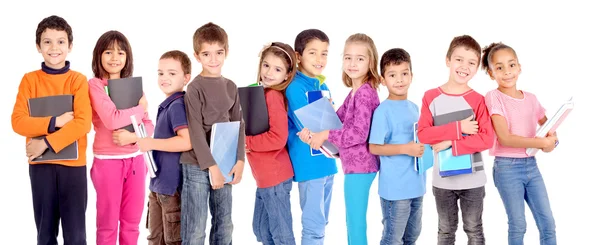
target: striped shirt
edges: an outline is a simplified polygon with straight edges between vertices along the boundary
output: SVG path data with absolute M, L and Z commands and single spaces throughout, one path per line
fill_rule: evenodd
M 421 115 L 418 122 L 418 137 L 421 142 L 425 144 L 435 144 L 447 140 L 452 141 L 452 154 L 455 156 L 460 155 L 471 154 L 473 172 L 468 174 L 464 174 L 446 177 L 442 178 L 439 174 L 439 164 L 436 157 L 433 168 L 432 181 L 432 185 L 438 188 L 454 190 L 470 189 L 484 186 L 486 182 L 486 178 L 482 156 L 480 152 L 488 149 L 493 145 L 494 133 L 490 118 L 482 95 L 473 90 L 470 90 L 462 94 L 450 94 L 444 93 L 439 87 L 427 91 L 424 95 L 422 102 Z M 479 126 L 479 130 L 476 134 L 463 136 L 460 121 L 470 116 L 473 115 Z
M 545 110 L 541 105 L 534 94 L 522 91 L 523 95 L 523 99 L 518 99 L 507 95 L 496 89 L 487 93 L 485 97 L 485 101 L 490 115 L 498 115 L 505 118 L 508 128 L 510 134 L 530 138 L 535 137 L 538 121 L 545 116 Z M 495 136 L 494 144 L 488 153 L 493 156 L 519 158 L 529 157 L 526 153 L 526 148 L 515 148 L 502 146 Z

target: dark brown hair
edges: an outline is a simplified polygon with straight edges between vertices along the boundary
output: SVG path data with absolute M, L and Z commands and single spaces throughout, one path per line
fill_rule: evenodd
M 399 65 L 405 62 L 408 63 L 410 70 L 412 74 L 412 63 L 411 58 L 408 52 L 405 50 L 401 48 L 394 48 L 385 52 L 382 56 L 380 66 L 381 71 L 381 75 L 384 76 L 385 74 L 386 68 L 391 65 Z
M 468 50 L 471 50 L 476 53 L 477 57 L 481 60 L 481 54 L 482 50 L 480 45 L 479 44 L 475 39 L 468 35 L 464 35 L 460 36 L 454 37 L 449 46 L 446 57 L 449 61 L 454 50 L 460 47 L 463 47 Z M 479 64 L 479 61 L 477 61 L 477 64 Z
M 366 77 L 364 82 L 369 82 L 372 88 L 377 89 L 381 81 L 381 78 L 379 74 L 377 69 L 378 63 L 378 55 L 376 47 L 373 40 L 367 35 L 362 33 L 352 34 L 346 41 L 344 45 L 348 45 L 352 43 L 358 43 L 366 45 L 368 51 L 369 65 L 368 63 L 369 70 Z M 344 71 L 342 74 L 342 78 L 344 85 L 348 87 L 352 87 L 352 80 Z
M 294 47 L 294 51 L 298 53 L 300 55 L 302 55 L 304 50 L 309 42 L 315 39 L 320 40 L 320 41 L 329 43 L 329 39 L 327 35 L 322 31 L 318 29 L 306 29 L 308 30 L 304 30 L 297 35 L 295 40 Z
M 211 44 L 216 42 L 224 46 L 225 52 L 228 53 L 228 36 L 224 29 L 217 25 L 211 22 L 210 22 L 198 28 L 195 32 L 193 36 L 193 46 L 195 54 L 200 54 L 201 44 L 206 43 Z
M 121 71 L 120 76 L 122 78 L 131 77 L 133 73 L 133 58 L 131 46 L 127 38 L 120 32 L 115 30 L 111 30 L 103 34 L 98 40 L 95 46 L 93 51 L 92 68 L 93 73 L 96 78 L 106 78 L 109 76 L 105 69 L 103 68 L 102 63 L 102 55 L 105 50 L 112 48 L 116 46 L 126 53 L 126 61 L 124 67 Z
M 262 51 L 259 64 L 257 81 L 260 82 L 261 80 L 261 70 L 263 61 L 267 54 L 272 54 L 281 59 L 285 65 L 286 71 L 288 78 L 281 83 L 269 88 L 276 90 L 281 91 L 285 93 L 285 90 L 291 82 L 295 76 L 297 68 L 296 67 L 296 56 L 293 49 L 287 44 L 279 42 L 273 42 L 270 47 Z
M 492 43 L 484 48 L 483 51 L 483 55 L 481 61 L 482 65 L 481 69 L 485 71 L 490 75 L 491 75 L 491 67 L 490 65 L 492 61 L 494 53 L 499 50 L 506 49 L 510 50 L 514 55 L 517 59 L 518 59 L 517 55 L 513 48 L 500 42 L 496 43 Z
M 58 31 L 66 31 L 68 40 L 68 45 L 71 45 L 73 41 L 73 37 L 72 30 L 71 26 L 68 24 L 66 20 L 61 17 L 53 15 L 43 19 L 38 25 L 36 31 L 36 43 L 39 47 L 41 41 L 41 37 L 42 33 L 48 29 L 52 29 Z
M 171 59 L 179 61 L 181 63 L 181 67 L 183 71 L 184 75 L 189 74 L 191 74 L 191 61 L 187 54 L 181 51 L 177 50 L 173 50 L 165 53 L 160 57 L 161 61 L 163 59 Z

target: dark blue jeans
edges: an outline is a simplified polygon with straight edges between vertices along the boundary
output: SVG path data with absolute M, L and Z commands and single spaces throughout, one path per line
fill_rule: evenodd
M 295 245 L 295 240 L 293 230 L 290 197 L 290 192 L 292 188 L 292 180 L 291 178 L 275 186 L 266 188 L 257 188 L 253 221 L 253 230 L 258 242 L 270 245 Z
M 438 245 L 455 244 L 455 235 L 458 224 L 458 220 L 459 202 L 462 215 L 463 229 L 467 235 L 468 239 L 468 245 L 481 245 L 485 244 L 482 220 L 483 202 L 485 195 L 485 186 L 476 188 L 459 190 L 452 190 L 433 187 L 433 194 L 435 198 L 438 217 Z
M 201 170 L 198 165 L 186 164 L 182 164 L 183 179 L 183 183 L 181 199 L 181 233 L 183 245 L 204 245 L 206 235 L 205 231 L 208 212 L 210 208 L 211 218 L 211 227 L 209 240 L 209 244 L 214 245 L 231 245 L 233 228 L 232 217 L 232 186 L 227 184 L 222 188 L 217 190 L 213 190 L 210 184 L 209 175 L 208 171 Z
M 525 206 L 526 201 L 532 213 L 540 235 L 540 244 L 545 245 L 553 245 L 557 244 L 555 230 L 555 223 L 551 209 L 546 187 L 534 157 L 522 158 L 518 158 L 496 157 L 494 161 L 493 176 L 495 185 L 498 190 L 506 211 L 508 218 L 508 240 L 510 245 L 522 245 L 524 235 L 526 231 Z

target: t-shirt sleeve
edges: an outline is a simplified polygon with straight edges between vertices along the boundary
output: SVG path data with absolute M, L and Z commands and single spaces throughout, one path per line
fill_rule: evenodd
M 497 115 L 505 117 L 504 111 L 503 109 L 503 105 L 499 94 L 494 90 L 487 93 L 485 97 L 485 103 L 488 110 L 490 116 L 495 115 Z
M 385 116 L 385 111 L 381 106 L 374 111 L 370 134 L 369 139 L 369 144 L 376 144 L 381 145 L 385 144 L 386 140 L 389 136 L 390 132 L 390 128 Z
M 546 111 L 544 107 L 543 107 L 539 101 L 536 96 L 533 95 L 534 102 L 534 106 L 536 115 L 538 121 L 542 119 L 545 115 Z
M 184 103 L 173 103 L 169 108 L 168 115 L 173 132 L 177 132 L 178 130 L 183 129 L 188 127 L 188 123 L 186 115 L 185 107 Z

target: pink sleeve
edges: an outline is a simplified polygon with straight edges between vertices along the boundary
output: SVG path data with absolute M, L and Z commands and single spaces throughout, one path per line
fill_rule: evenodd
M 452 142 L 453 156 L 471 154 L 484 151 L 492 147 L 495 139 L 495 134 L 491 120 L 486 106 L 482 97 L 481 98 L 478 103 L 474 105 L 475 119 L 478 123 L 479 129 L 477 133 L 472 135 L 463 136 L 458 140 L 453 140 Z M 472 99 L 472 97 L 464 99 Z
M 137 121 L 143 121 L 146 113 L 141 105 L 126 109 L 121 110 L 117 109 L 115 105 L 105 91 L 103 85 L 93 79 L 89 83 L 89 93 L 93 111 L 96 112 L 105 127 L 110 130 L 116 130 L 131 124 L 130 116 L 135 114 Z M 147 131 L 151 128 L 147 127 Z M 152 130 L 153 132 L 153 125 Z
M 443 125 L 438 126 L 434 126 L 433 116 L 429 108 L 431 102 L 439 94 L 435 94 L 431 91 L 427 91 L 422 99 L 421 114 L 418 123 L 417 137 L 419 138 L 419 141 L 425 144 L 435 144 L 447 140 L 453 140 L 460 139 L 461 132 L 460 121 L 453 122 Z
M 485 103 L 487 107 L 490 116 L 495 115 L 497 115 L 505 117 L 505 115 L 502 102 L 497 90 L 493 90 L 493 91 L 488 92 L 485 97 Z
M 544 107 L 541 104 L 535 95 L 531 94 L 533 99 L 534 99 L 534 103 L 537 119 L 538 121 L 542 119 L 545 115 L 546 111 Z
M 152 137 L 154 132 L 154 125 L 147 112 L 145 112 L 143 117 L 142 120 L 143 124 L 144 122 L 144 126 L 146 130 L 146 132 L 148 137 Z

